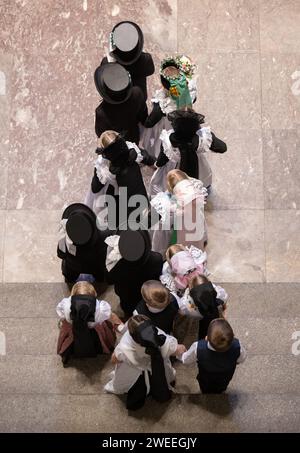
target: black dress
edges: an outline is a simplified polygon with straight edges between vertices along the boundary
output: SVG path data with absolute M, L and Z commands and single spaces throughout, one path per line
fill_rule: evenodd
M 119 296 L 121 308 L 126 314 L 131 316 L 137 305 L 141 299 L 141 288 L 144 283 L 149 280 L 159 280 L 159 276 L 161 275 L 163 264 L 163 259 L 160 253 L 151 251 L 146 261 L 144 262 L 139 261 L 132 263 L 123 259 L 122 258 L 107 275 L 107 282 L 114 285 L 115 293 Z
M 138 60 L 132 64 L 123 67 L 130 73 L 132 80 L 133 86 L 139 86 L 143 92 L 145 101 L 147 98 L 147 83 L 146 78 L 154 73 L 155 69 L 152 57 L 149 53 L 142 52 Z M 104 57 L 101 62 L 100 66 L 108 62 L 107 57 Z
M 104 240 L 113 233 L 110 231 L 101 231 L 97 229 L 96 230 L 93 237 L 86 245 L 76 246 L 76 254 L 75 256 L 70 253 L 66 247 L 65 253 L 57 247 L 57 254 L 58 258 L 62 259 L 62 272 L 67 282 L 75 282 L 81 273 L 92 274 L 98 282 L 103 282 L 105 279 L 106 270 L 105 265 L 107 246 Z
M 139 87 L 133 87 L 132 92 L 128 100 L 120 104 L 111 104 L 104 100 L 100 104 L 96 109 L 95 114 L 95 131 L 98 138 L 105 130 L 113 130 L 117 132 L 123 132 L 125 140 L 137 143 L 138 145 L 140 138 L 139 123 L 143 124 L 147 116 L 147 105 L 146 105 L 143 93 Z

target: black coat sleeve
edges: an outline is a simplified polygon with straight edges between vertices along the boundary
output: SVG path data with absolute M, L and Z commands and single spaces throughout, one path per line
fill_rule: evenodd
M 143 156 L 142 164 L 147 165 L 145 166 L 150 166 L 154 165 L 155 161 L 155 158 L 150 155 L 145 149 L 140 148 L 142 156 Z
M 221 140 L 215 136 L 215 135 L 212 131 L 212 143 L 210 149 L 212 151 L 218 153 L 224 153 L 227 151 L 227 147 L 226 143 Z
M 147 118 L 144 124 L 144 125 L 146 128 L 150 128 L 154 126 L 156 124 L 162 119 L 164 115 L 158 103 L 154 102 L 156 103 L 153 103 L 153 107 L 151 112 Z
M 144 65 L 146 69 L 146 74 L 145 74 L 147 77 L 153 75 L 155 71 L 155 67 L 154 64 L 153 59 L 150 53 L 145 53 L 145 65 Z
M 148 114 L 148 110 L 146 102 L 145 103 L 144 99 L 139 110 L 137 117 L 138 121 L 141 122 L 141 123 L 143 126 L 147 118 Z
M 109 129 L 110 129 L 109 125 L 106 120 L 102 112 L 98 107 L 95 112 L 95 131 L 97 136 L 100 137 L 101 134 L 105 131 Z
M 57 257 L 61 259 L 65 259 L 66 255 L 66 253 L 59 249 L 61 248 L 57 247 Z
M 94 174 L 91 185 L 91 189 L 93 193 L 99 193 L 100 191 L 104 186 L 99 180 L 98 175 L 97 177 L 96 167 L 94 170 Z
M 165 154 L 163 150 L 162 144 L 161 146 L 161 150 L 156 162 L 156 166 L 159 167 L 163 167 L 169 160 L 169 159 Z

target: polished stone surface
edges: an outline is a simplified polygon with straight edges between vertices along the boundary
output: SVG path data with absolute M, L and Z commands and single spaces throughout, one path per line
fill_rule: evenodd
M 56 256 L 57 239 L 59 220 L 61 215 L 60 211 L 32 211 L 18 210 L 18 211 L 6 211 L 6 233 L 4 251 L 4 281 L 9 282 L 25 282 L 29 281 L 44 282 L 47 275 L 47 281 L 61 281 L 60 262 Z
M 226 282 L 261 282 L 265 281 L 264 229 L 264 214 L 263 210 L 218 210 L 207 213 L 208 243 L 207 249 L 208 257 L 208 269 L 214 280 Z
M 287 52 L 285 53 L 299 52 L 299 46 L 300 32 L 299 28 L 300 16 L 300 5 L 298 0 L 260 0 L 260 31 L 261 49 L 264 51 Z
M 54 2 L 34 0 L 1 0 L 0 9 L 0 332 L 6 338 L 6 355 L 0 355 L 0 432 L 79 432 L 115 432 L 115 419 L 125 420 L 117 431 L 131 432 L 300 432 L 300 412 L 299 357 L 292 354 L 293 335 L 299 331 L 300 253 L 299 131 L 300 121 L 300 4 L 298 0 L 147 0 L 122 0 L 114 2 L 107 0 L 58 0 Z M 63 208 L 69 203 L 83 200 L 91 180 L 95 155 L 94 110 L 99 102 L 92 75 L 107 49 L 109 32 L 116 22 L 127 19 L 138 22 L 144 32 L 146 50 L 152 53 L 157 70 L 148 82 L 149 100 L 159 84 L 159 61 L 171 52 L 186 52 L 197 64 L 198 97 L 194 108 L 203 114 L 216 135 L 227 143 L 228 152 L 223 155 L 208 153 L 213 172 L 213 187 L 206 207 L 208 231 L 208 267 L 213 282 L 223 285 L 229 295 L 227 317 L 248 352 L 248 360 L 239 367 L 225 395 L 205 397 L 199 394 L 195 365 L 188 369 L 176 361 L 176 394 L 171 402 L 161 405 L 149 400 L 144 409 L 128 416 L 123 398 L 105 394 L 103 387 L 112 368 L 108 357 L 73 362 L 65 370 L 56 354 L 57 328 L 56 304 L 70 292 L 62 278 L 56 253 L 58 224 Z M 176 328 L 186 345 L 194 340 L 197 327 L 193 321 Z M 119 300 L 111 287 L 100 287 L 99 297 L 109 302 L 120 316 Z M 143 174 L 147 184 L 153 170 L 143 168 Z
M 271 282 L 279 281 L 284 282 L 292 281 L 296 282 L 300 282 L 300 268 L 299 263 L 300 259 L 300 210 L 268 210 L 266 213 L 266 266 L 267 280 Z
M 204 50 L 221 50 L 232 51 L 259 50 L 259 0 L 201 0 L 203 1 L 193 0 L 187 2 L 183 0 L 178 0 L 178 12 L 180 19 L 180 23 L 178 29 L 179 51 L 196 54 Z
M 266 209 L 299 209 L 300 205 L 300 188 L 299 179 L 300 157 L 299 149 L 300 147 L 300 127 L 299 129 L 279 130 L 266 130 L 263 134 L 264 162 L 265 205 Z

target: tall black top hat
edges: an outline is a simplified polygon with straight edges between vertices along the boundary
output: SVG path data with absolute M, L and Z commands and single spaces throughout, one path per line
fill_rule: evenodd
M 131 93 L 132 85 L 131 77 L 128 71 L 119 64 L 117 63 L 107 63 L 103 65 L 96 68 L 94 75 L 94 79 L 97 90 L 104 100 L 112 104 L 117 104 L 125 102 L 129 98 Z
M 111 33 L 111 43 L 113 50 L 111 53 L 114 58 L 122 65 L 130 65 L 134 63 L 140 56 L 142 52 L 143 48 L 144 41 L 143 34 L 139 26 L 132 22 L 128 21 L 124 21 L 115 25 Z
M 69 237 L 75 245 L 83 245 L 89 242 L 92 238 L 96 229 L 96 217 L 93 211 L 87 206 L 83 204 L 79 203 L 74 203 L 66 208 L 62 215 L 62 219 L 67 219 L 66 228 L 67 233 Z
M 128 229 L 123 231 L 119 231 L 118 233 L 120 236 L 119 245 L 119 249 L 123 259 L 129 262 L 145 262 L 149 256 L 151 249 L 151 242 L 150 237 L 148 231 L 144 230 L 139 230 L 135 231 Z

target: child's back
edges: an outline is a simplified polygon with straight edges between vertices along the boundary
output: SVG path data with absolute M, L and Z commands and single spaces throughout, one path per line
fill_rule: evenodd
M 197 362 L 199 371 L 197 378 L 202 393 L 221 393 L 225 391 L 234 374 L 237 364 L 242 362 L 246 359 L 246 354 L 238 339 L 235 338 L 231 327 L 225 319 L 215 319 L 210 323 L 208 331 L 207 339 L 195 342 L 187 352 L 182 355 L 182 360 L 184 364 L 189 364 Z

